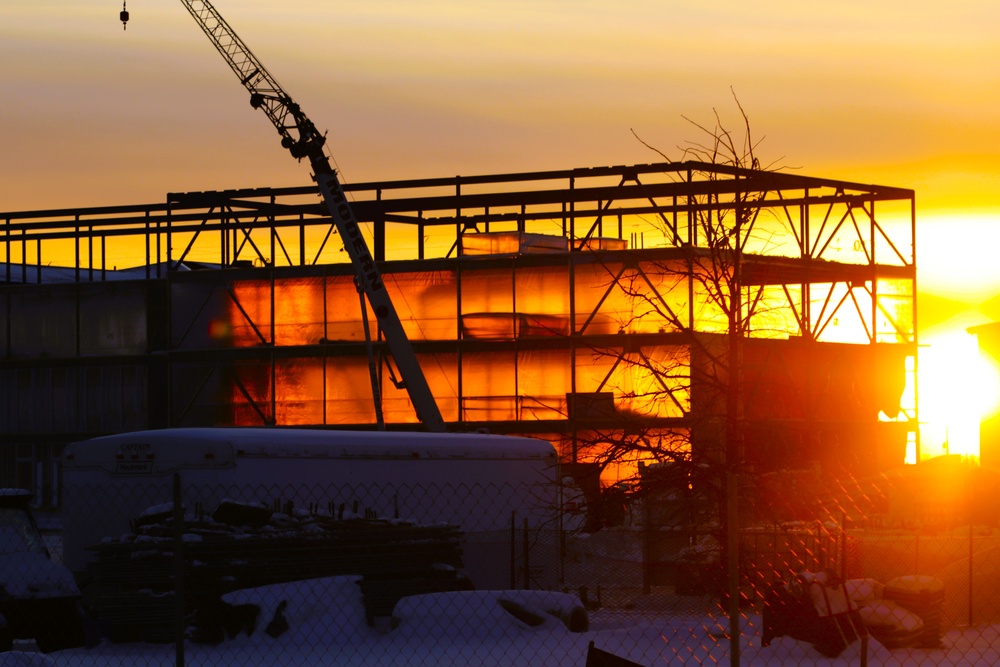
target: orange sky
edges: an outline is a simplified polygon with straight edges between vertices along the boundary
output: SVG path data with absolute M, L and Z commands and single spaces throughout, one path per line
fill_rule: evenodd
M 660 1 L 413 1 L 218 0 L 217 7 L 318 125 L 330 131 L 333 153 L 349 180 L 499 172 L 654 161 L 656 157 L 631 137 L 630 128 L 666 153 L 698 134 L 681 116 L 710 123 L 713 106 L 736 126 L 731 85 L 748 111 L 756 134 L 767 136 L 760 151 L 808 174 L 915 188 L 922 209 L 1000 209 L 997 171 L 1000 167 L 1000 74 L 999 5 L 988 0 L 939 3 L 841 1 L 825 9 L 792 1 L 705 2 L 688 9 Z M 176 0 L 131 0 L 129 29 L 122 32 L 116 0 L 5 0 L 0 9 L 0 87 L 4 97 L 0 175 L 0 210 L 158 199 L 167 191 L 303 183 L 308 171 L 283 154 L 264 115 L 249 108 L 244 90 Z
M 778 0 L 697 2 L 560 0 L 365 0 L 216 0 L 218 9 L 319 127 L 329 129 L 333 155 L 347 181 L 520 171 L 658 161 L 630 132 L 669 154 L 699 134 L 683 117 L 710 124 L 716 107 L 733 130 L 740 124 L 730 90 L 734 89 L 763 142 L 757 153 L 804 174 L 911 188 L 917 190 L 919 283 L 925 343 L 940 333 L 1000 317 L 1000 264 L 994 257 L 1000 219 L 1000 87 L 1000 4 L 992 0 L 956 0 L 946 3 L 847 0 L 822 4 Z M 129 29 L 123 33 L 116 0 L 3 0 L 0 11 L 0 211 L 161 201 L 167 192 L 308 183 L 308 169 L 285 154 L 266 118 L 249 107 L 246 93 L 187 13 L 176 0 L 131 0 Z

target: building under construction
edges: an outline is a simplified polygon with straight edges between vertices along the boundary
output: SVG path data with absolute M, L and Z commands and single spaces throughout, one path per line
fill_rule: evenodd
M 367 183 L 346 186 L 352 206 L 447 428 L 533 435 L 551 440 L 575 475 L 611 481 L 634 473 L 636 463 L 709 457 L 726 437 L 724 424 L 738 424 L 742 457 L 758 471 L 805 468 L 870 472 L 902 464 L 908 447 L 917 447 L 914 390 L 916 337 L 914 192 L 909 190 L 700 163 L 685 162 L 544 172 Z M 0 213 L 0 426 L 0 485 L 33 487 L 44 504 L 58 504 L 60 448 L 67 442 L 117 432 L 174 426 L 278 425 L 363 429 L 422 428 L 374 315 L 356 285 L 354 269 L 314 187 L 169 194 L 164 202 L 138 205 Z

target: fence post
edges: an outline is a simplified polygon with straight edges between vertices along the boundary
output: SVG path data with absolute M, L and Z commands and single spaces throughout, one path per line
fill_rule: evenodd
M 530 573 L 530 552 L 529 529 L 529 521 L 526 516 L 523 520 L 523 557 L 524 579 L 524 590 L 531 590 Z
M 969 477 L 966 487 L 968 492 L 968 514 L 969 524 L 968 547 L 968 623 L 969 627 L 973 627 L 974 623 L 974 607 L 973 603 L 974 587 L 973 579 L 974 573 L 974 525 L 975 521 L 974 502 L 974 489 L 971 468 L 968 473 Z
M 969 593 L 968 614 L 968 623 L 969 627 L 973 627 L 974 623 L 973 600 L 974 591 L 973 580 L 973 574 L 974 566 L 973 562 L 974 552 L 974 528 L 973 523 L 970 519 L 968 543 L 969 550 L 968 561 L 968 589 Z
M 651 503 L 650 495 L 644 485 L 639 489 L 642 494 L 642 526 L 641 537 L 642 566 L 641 570 L 642 580 L 642 591 L 643 595 L 649 595 L 651 592 L 651 547 L 650 542 L 652 537 L 651 518 L 652 515 L 650 507 Z
M 729 596 L 727 610 L 729 619 L 730 667 L 740 667 L 740 617 L 739 544 L 738 510 L 737 506 L 738 498 L 738 476 L 730 467 L 726 474 L 726 487 L 727 518 L 726 523 L 727 533 L 726 537 L 727 553 L 727 584 L 726 588 Z
M 560 506 L 558 526 L 558 582 L 559 588 L 565 588 L 566 568 L 567 536 L 564 522 L 565 516 L 564 503 L 560 500 Z
M 516 511 L 511 511 L 509 540 L 510 546 L 510 589 L 516 589 Z
M 182 502 L 182 489 L 180 473 L 176 471 L 173 476 L 173 512 L 174 534 L 174 585 L 175 607 L 175 667 L 185 667 L 185 615 L 184 592 L 184 562 L 183 543 L 184 529 L 183 525 L 184 513 Z
M 848 540 L 846 526 L 847 521 L 846 512 L 842 512 L 840 527 L 840 540 L 839 551 L 841 567 L 840 568 L 840 576 L 842 581 L 846 581 L 848 576 L 847 547 Z

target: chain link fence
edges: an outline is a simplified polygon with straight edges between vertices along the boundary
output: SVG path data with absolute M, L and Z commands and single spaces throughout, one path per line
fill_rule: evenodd
M 933 532 L 862 524 L 845 516 L 839 521 L 743 522 L 738 541 L 738 614 L 733 619 L 724 534 L 718 525 L 656 525 L 643 505 L 657 500 L 637 495 L 623 524 L 585 533 L 563 509 L 561 492 L 531 484 L 390 484 L 329 487 L 242 487 L 186 483 L 180 474 L 164 483 L 106 484 L 65 489 L 61 531 L 46 535 L 49 557 L 44 568 L 13 557 L 25 533 L 4 526 L 3 647 L 23 661 L 0 664 L 106 665 L 520 665 L 795 664 L 976 665 L 1000 662 L 994 639 L 1000 626 L 1000 532 L 984 525 L 958 526 Z M 71 569 L 77 591 L 58 593 L 46 575 Z M 24 624 L 25 607 L 52 603 Z

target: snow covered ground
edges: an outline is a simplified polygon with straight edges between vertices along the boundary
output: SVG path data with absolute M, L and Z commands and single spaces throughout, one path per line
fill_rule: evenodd
M 262 607 L 256 630 L 216 645 L 186 644 L 185 664 L 193 667 L 265 665 L 312 666 L 436 665 L 455 666 L 585 665 L 588 643 L 642 665 L 729 664 L 728 642 L 724 630 L 727 620 L 712 614 L 693 612 L 682 614 L 591 611 L 588 631 L 572 633 L 568 626 L 579 605 L 572 595 L 529 591 L 492 591 L 458 592 L 404 598 L 397 607 L 395 627 L 370 628 L 365 622 L 360 591 L 354 577 L 338 577 L 237 592 L 226 600 L 233 604 L 252 603 Z M 942 649 L 886 649 L 872 638 L 867 649 L 868 665 L 1000 665 L 1000 628 L 988 627 L 945 634 Z M 94 648 L 65 651 L 46 655 L 18 651 L 0 654 L 0 666 L 54 666 L 107 667 L 175 664 L 174 645 L 104 643 Z M 838 658 L 825 658 L 808 644 L 781 637 L 767 647 L 760 647 L 761 617 L 752 614 L 744 620 L 741 665 L 861 665 L 861 642 L 852 643 Z M 288 630 L 274 639 L 263 631 L 282 599 L 287 601 Z

